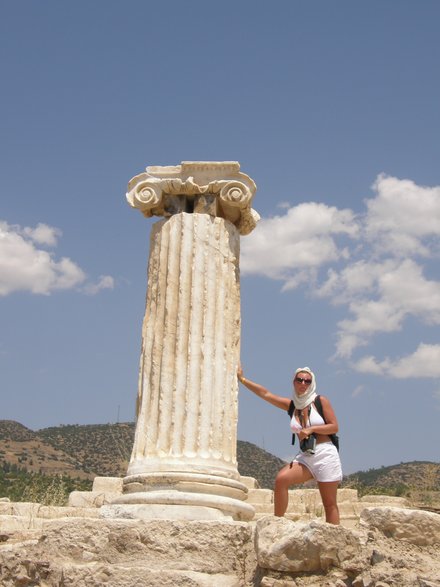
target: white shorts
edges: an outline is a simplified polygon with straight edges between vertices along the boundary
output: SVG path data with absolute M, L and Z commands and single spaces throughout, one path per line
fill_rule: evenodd
M 330 442 L 324 442 L 316 445 L 315 454 L 304 453 L 300 451 L 293 461 L 301 464 L 307 467 L 316 481 L 321 482 L 332 482 L 341 481 L 343 476 L 339 454 L 335 446 Z

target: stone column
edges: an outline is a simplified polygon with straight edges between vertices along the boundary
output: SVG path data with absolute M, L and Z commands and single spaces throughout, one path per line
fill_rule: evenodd
M 176 167 L 152 167 L 129 182 L 128 202 L 147 216 L 157 215 L 165 218 L 153 225 L 151 235 L 146 308 L 142 331 L 142 345 L 137 403 L 137 420 L 133 450 L 121 498 L 111 508 L 113 514 L 141 517 L 174 517 L 190 519 L 214 519 L 226 516 L 235 519 L 251 519 L 254 514 L 253 506 L 245 503 L 247 488 L 240 482 L 236 458 L 237 428 L 237 385 L 236 370 L 239 359 L 240 343 L 239 236 L 251 232 L 259 216 L 250 206 L 256 188 L 254 182 L 241 171 L 237 162 L 217 163 L 185 162 Z

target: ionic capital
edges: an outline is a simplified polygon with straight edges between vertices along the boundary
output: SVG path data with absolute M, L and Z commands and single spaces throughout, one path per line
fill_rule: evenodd
M 240 171 L 239 162 L 183 162 L 177 166 L 150 166 L 143 172 L 130 180 L 126 197 L 131 206 L 140 210 L 146 217 L 157 216 L 167 217 L 180 212 L 189 212 L 204 213 L 225 218 L 234 224 L 242 235 L 249 234 L 255 227 L 259 219 L 258 213 L 250 207 L 256 190 L 256 185 L 250 177 Z

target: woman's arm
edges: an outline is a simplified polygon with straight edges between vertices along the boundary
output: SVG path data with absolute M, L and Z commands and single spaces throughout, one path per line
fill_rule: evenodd
M 248 379 L 243 376 L 243 371 L 240 365 L 237 371 L 237 376 L 239 380 L 244 386 L 255 394 L 262 399 L 275 406 L 286 411 L 288 410 L 291 400 L 287 398 L 273 394 L 267 388 Z

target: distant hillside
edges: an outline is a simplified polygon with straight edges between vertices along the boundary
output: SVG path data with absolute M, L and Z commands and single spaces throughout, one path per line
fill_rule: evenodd
M 369 492 L 382 493 L 387 493 L 395 495 L 413 495 L 418 492 L 435 491 L 440 491 L 440 463 L 436 463 L 425 461 L 415 461 L 396 465 L 363 471 L 359 471 L 344 478 L 344 485 L 358 488 L 361 494 Z
M 121 476 L 126 473 L 134 438 L 134 423 L 123 423 L 119 424 L 83 425 L 67 425 L 39 430 L 38 434 L 46 443 L 60 448 L 65 452 L 82 463 L 82 467 L 85 472 L 100 476 Z
M 134 423 L 105 424 L 97 425 L 67 425 L 47 428 L 35 432 L 16 422 L 0 421 L 0 462 L 12 463 L 28 470 L 48 474 L 56 473 L 92 479 L 96 476 L 122 476 L 126 474 L 134 437 Z M 238 440 L 237 447 L 238 469 L 241 475 L 255 477 L 262 487 L 271 488 L 276 474 L 285 463 L 279 458 L 248 442 Z
M 7 420 L 0 420 L 0 441 L 5 440 L 19 441 L 20 442 L 33 440 L 37 438 L 37 433 L 27 428 L 21 424 L 15 421 Z
M 114 424 L 54 427 L 41 430 L 38 433 L 46 442 L 61 448 L 67 453 L 81 460 L 86 471 L 92 471 L 99 476 L 121 476 L 126 474 L 134 439 L 134 423 L 124 423 L 120 424 Z M 237 441 L 237 455 L 238 469 L 241 475 L 250 476 L 256 478 L 262 487 L 268 488 L 273 486 L 273 481 L 277 472 L 285 463 L 279 458 L 248 442 Z
M 286 463 L 281 459 L 271 454 L 249 442 L 243 441 L 237 441 L 237 460 L 239 473 L 243 476 L 249 476 L 257 479 L 262 488 L 273 488 L 274 480 L 277 473 Z
M 62 474 L 83 479 L 90 478 L 90 474 L 84 469 L 83 464 L 75 455 L 64 451 L 60 445 L 46 441 L 42 435 L 27 428 L 18 422 L 1 420 L 0 425 L 0 465 L 6 463 L 29 472 L 47 475 L 57 475 Z
M 32 501 L 55 505 L 62 505 L 66 503 L 69 492 L 76 490 L 90 490 L 93 476 L 83 470 L 82 463 L 58 447 L 46 442 L 39 434 L 14 421 L 0 421 L 0 497 L 8 497 L 14 501 Z
M 134 423 L 103 424 L 97 425 L 67 425 L 43 429 L 35 432 L 16 422 L 2 420 L 0 424 L 0 467 L 9 471 L 11 467 L 35 474 L 52 475 L 63 475 L 85 481 L 90 481 L 96 476 L 122 476 L 126 473 L 132 447 L 134 434 Z M 415 461 L 366 471 L 360 471 L 344 478 L 343 486 L 357 488 L 360 494 L 371 493 L 387 493 L 393 495 L 414 495 L 420 491 L 440 491 L 440 463 Z M 238 441 L 237 446 L 238 469 L 241 475 L 255 477 L 263 488 L 272 488 L 275 477 L 279 469 L 285 464 L 282 460 L 249 442 Z

